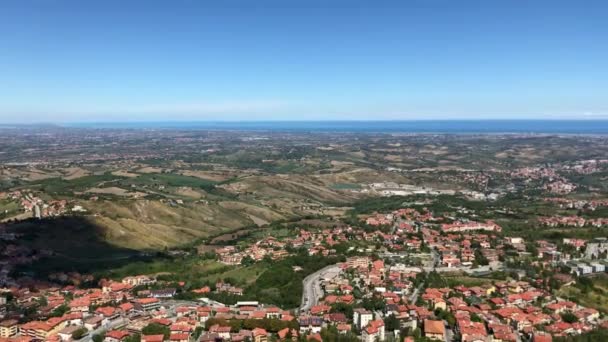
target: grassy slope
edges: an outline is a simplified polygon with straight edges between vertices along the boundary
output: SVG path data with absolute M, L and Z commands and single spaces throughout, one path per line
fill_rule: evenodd
M 586 292 L 574 286 L 564 286 L 558 291 L 557 295 L 563 298 L 574 299 L 581 304 L 585 306 L 594 308 L 604 313 L 608 313 L 608 276 L 601 276 L 593 279 L 593 288 L 589 291 Z

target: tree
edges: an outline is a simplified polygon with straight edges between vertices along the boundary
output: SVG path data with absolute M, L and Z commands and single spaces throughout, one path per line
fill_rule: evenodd
M 244 266 L 249 266 L 255 263 L 255 261 L 251 256 L 247 255 L 242 259 L 241 264 Z
M 169 327 L 155 323 L 150 323 L 150 324 L 143 328 L 142 330 L 142 334 L 147 335 L 156 335 L 160 334 L 164 335 L 164 338 L 167 339 L 170 337 L 170 331 Z
M 483 319 L 480 318 L 478 314 L 474 313 L 472 314 L 471 315 L 471 321 L 481 323 L 483 322 Z
M 194 335 L 194 339 L 197 340 L 198 340 L 198 339 L 204 330 L 204 327 L 200 326 L 196 328 L 193 335 Z
M 400 326 L 400 324 L 399 320 L 395 317 L 396 316 L 392 314 L 385 317 L 384 322 L 386 331 L 392 331 L 399 330 Z
M 103 331 L 99 334 L 96 334 L 92 336 L 92 338 L 93 342 L 103 342 L 105 338 L 105 331 Z
M 128 336 L 122 341 L 125 342 L 140 342 L 141 340 L 141 335 L 139 334 L 136 334 Z
M 570 312 L 565 312 L 559 315 L 561 316 L 561 317 L 564 322 L 569 323 L 574 323 L 578 321 L 578 320 L 577 316 Z
M 38 304 L 42 307 L 44 307 L 48 305 L 48 301 L 47 301 L 46 297 L 40 297 L 40 299 L 38 299 Z
M 51 317 L 60 317 L 62 316 L 70 310 L 68 306 L 65 304 L 63 304 L 53 310 L 50 314 Z
M 89 331 L 85 328 L 80 328 L 76 330 L 71 334 L 73 340 L 78 340 L 85 336 L 85 334 Z
M 437 308 L 434 312 L 436 317 L 442 320 L 448 321 L 447 322 L 448 326 L 453 327 L 455 326 L 456 322 L 455 316 L 450 312 Z
M 347 318 L 352 319 L 353 315 L 353 306 L 345 303 L 336 303 L 332 305 L 331 310 L 332 313 L 337 312 L 344 313 Z

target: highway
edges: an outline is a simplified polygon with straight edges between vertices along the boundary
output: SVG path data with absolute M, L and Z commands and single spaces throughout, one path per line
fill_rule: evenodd
M 304 312 L 309 311 L 311 307 L 316 305 L 321 297 L 323 297 L 323 291 L 320 284 L 320 278 L 324 276 L 329 273 L 339 273 L 340 269 L 338 265 L 330 265 L 306 277 L 303 281 L 303 289 L 302 300 L 301 305 L 299 311 Z

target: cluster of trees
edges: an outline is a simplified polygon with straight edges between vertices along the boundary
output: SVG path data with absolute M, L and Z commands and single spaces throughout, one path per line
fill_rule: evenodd
M 307 250 L 300 250 L 298 254 L 278 261 L 264 262 L 267 264 L 267 268 L 258 278 L 255 283 L 246 288 L 245 297 L 254 299 L 264 303 L 274 304 L 286 308 L 295 308 L 300 305 L 303 288 L 302 280 L 308 275 L 320 269 L 329 265 L 344 261 L 344 257 L 339 257 L 335 256 L 329 257 L 317 256 L 309 256 Z M 294 271 L 294 266 L 300 267 L 302 271 Z
M 438 319 L 447 321 L 449 327 L 454 327 L 456 323 L 456 319 L 455 316 L 451 312 L 437 308 L 434 312 L 435 315 Z
M 431 288 L 440 288 L 445 287 L 448 285 L 446 280 L 437 272 L 435 271 L 431 271 L 426 277 L 426 279 L 425 286 Z M 419 274 L 419 276 L 424 277 L 424 272 Z
M 50 313 L 50 317 L 60 317 L 70 311 L 70 309 L 66 304 L 63 304 L 53 309 L 54 310 Z
M 354 310 L 353 306 L 345 303 L 335 303 L 331 305 L 331 309 L 330 312 L 333 313 L 343 313 L 348 319 L 352 319 L 354 314 Z
M 476 266 L 479 265 L 484 265 L 484 266 L 489 264 L 489 260 L 482 254 L 481 249 L 477 248 L 479 249 L 475 249 L 474 255 L 475 255 L 474 265 Z
M 349 342 L 357 342 L 361 340 L 357 335 L 352 332 L 349 332 L 345 334 L 341 334 L 334 325 L 330 325 L 327 327 L 322 329 L 320 333 L 321 337 L 322 337 L 323 341 Z
M 564 322 L 572 324 L 573 323 L 578 322 L 578 317 L 572 313 L 570 312 L 565 312 L 559 315 L 561 316 L 561 317 Z
M 386 303 L 384 299 L 380 296 L 376 295 L 368 298 L 364 298 L 361 303 L 361 306 L 367 310 L 373 311 L 377 311 L 378 310 L 383 311 L 386 307 Z
M 591 278 L 583 277 L 578 277 L 576 280 L 576 287 L 580 289 L 583 294 L 589 293 L 589 292 L 593 291 L 594 287 L 593 281 Z
M 88 332 L 88 330 L 87 329 L 83 327 L 76 330 L 71 334 L 73 340 L 78 340 L 85 336 Z
M 166 340 L 170 337 L 170 328 L 166 326 L 156 323 L 150 323 L 150 324 L 143 328 L 142 330 L 142 334 L 147 335 L 158 335 L 162 334 Z

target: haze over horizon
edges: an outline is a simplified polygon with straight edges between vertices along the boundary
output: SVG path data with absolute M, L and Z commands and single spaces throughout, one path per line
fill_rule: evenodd
M 209 3 L 193 1 L 115 1 L 93 2 L 65 1 L 3 1 L 0 5 L 0 51 L 0 123 L 166 121 L 448 120 L 467 119 L 608 119 L 608 46 L 604 43 L 608 34 L 608 4 L 604 1 L 542 1 L 532 3 L 512 1 L 402 1 L 398 2 L 324 1 L 291 2 L 279 1 Z

